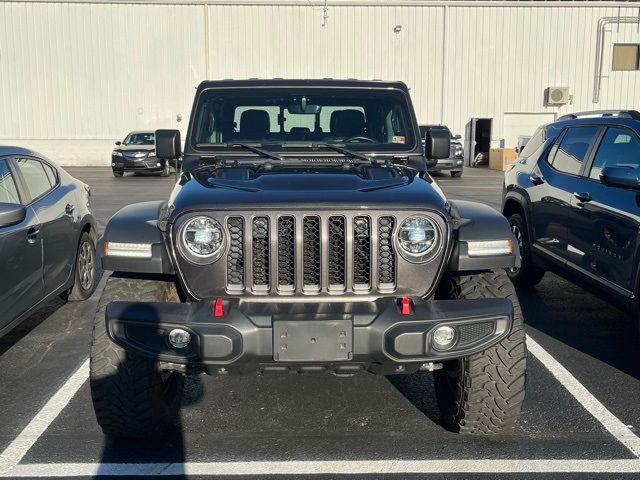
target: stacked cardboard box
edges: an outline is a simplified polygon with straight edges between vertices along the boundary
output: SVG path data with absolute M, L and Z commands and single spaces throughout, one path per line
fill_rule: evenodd
M 490 148 L 489 164 L 489 168 L 494 170 L 505 171 L 509 165 L 515 161 L 518 155 L 515 148 Z

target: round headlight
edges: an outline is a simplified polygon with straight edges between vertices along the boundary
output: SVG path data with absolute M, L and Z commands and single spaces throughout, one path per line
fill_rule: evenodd
M 402 223 L 398 231 L 398 243 L 401 249 L 408 255 L 414 257 L 420 257 L 432 251 L 438 243 L 438 231 L 435 225 L 428 218 L 421 216 L 411 216 Z
M 183 226 L 181 236 L 181 244 L 183 253 L 187 258 L 195 263 L 202 264 L 212 263 L 220 257 L 224 248 L 224 234 L 222 228 L 218 222 L 210 217 L 203 216 L 199 216 L 190 220 Z

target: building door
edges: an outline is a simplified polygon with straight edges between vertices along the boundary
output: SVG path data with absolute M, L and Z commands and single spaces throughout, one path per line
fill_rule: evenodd
M 465 130 L 465 164 L 473 166 L 488 166 L 489 155 L 489 151 L 491 147 L 492 118 L 472 118 L 467 124 Z

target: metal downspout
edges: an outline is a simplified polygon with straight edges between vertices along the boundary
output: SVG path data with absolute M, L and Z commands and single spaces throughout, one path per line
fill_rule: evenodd
M 606 26 L 613 24 L 640 24 L 640 10 L 638 17 L 603 17 L 598 20 L 597 26 L 596 54 L 594 80 L 593 103 L 597 104 L 600 100 L 601 87 L 603 75 L 602 76 L 604 52 L 604 39 Z

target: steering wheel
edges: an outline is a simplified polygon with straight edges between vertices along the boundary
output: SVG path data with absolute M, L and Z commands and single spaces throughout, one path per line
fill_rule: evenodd
M 368 143 L 377 143 L 372 139 L 368 137 L 362 136 L 355 136 L 344 140 L 345 143 L 361 143 L 359 142 Z

